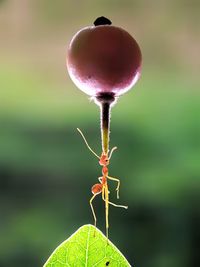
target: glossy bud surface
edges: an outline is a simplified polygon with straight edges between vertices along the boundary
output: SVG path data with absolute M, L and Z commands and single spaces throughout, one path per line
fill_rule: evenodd
M 142 58 L 140 49 L 134 38 L 127 32 L 124 29 L 110 25 L 99 25 L 84 28 L 77 32 L 71 41 L 68 49 L 67 60 L 67 66 L 69 74 L 76 86 L 90 96 L 97 96 L 103 94 L 111 94 L 114 96 L 118 96 L 129 90 L 137 81 L 140 75 L 141 65 L 141 58 Z

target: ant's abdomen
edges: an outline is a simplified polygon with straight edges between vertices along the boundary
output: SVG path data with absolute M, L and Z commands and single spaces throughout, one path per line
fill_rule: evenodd
M 94 195 L 98 194 L 102 192 L 102 184 L 98 183 L 100 184 L 96 184 L 92 186 L 91 190 Z

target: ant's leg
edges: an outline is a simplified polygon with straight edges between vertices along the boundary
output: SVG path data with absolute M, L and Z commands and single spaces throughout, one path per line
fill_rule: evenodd
M 105 189 L 103 185 L 102 190 L 102 200 L 105 201 Z
M 102 182 L 102 177 L 99 177 L 98 179 L 101 184 Z
M 90 205 L 92 212 L 94 220 L 94 225 L 96 229 L 96 223 L 97 221 L 95 213 L 92 202 L 93 202 L 93 201 L 96 196 L 97 195 L 101 193 L 102 191 L 102 184 L 100 183 L 98 184 L 96 184 L 92 186 L 91 191 L 93 194 L 93 195 L 90 200 Z M 95 236 L 95 231 L 94 234 Z
M 92 204 L 92 202 L 96 196 L 98 194 L 94 194 L 91 198 L 90 201 L 90 205 L 92 212 L 94 220 L 95 232 L 96 230 L 96 223 L 97 221 L 95 213 L 94 208 Z M 95 233 L 94 231 L 94 235 L 95 237 Z
M 114 203 L 109 201 L 108 203 L 111 205 L 116 207 L 128 209 L 128 206 L 118 205 Z
M 108 205 L 109 204 L 113 206 L 123 208 L 128 209 L 128 206 L 120 205 L 116 204 L 112 202 L 108 201 Z M 105 197 L 102 190 L 102 197 L 103 201 L 107 202 L 106 201 Z
M 98 179 L 102 185 L 102 177 L 99 177 Z M 110 194 L 110 191 L 108 189 L 108 194 Z M 103 195 L 103 190 L 102 193 Z
M 106 226 L 106 231 L 107 243 L 108 243 L 109 227 L 109 193 L 107 185 L 104 185 L 103 188 L 102 193 L 102 197 L 105 202 L 105 210 Z
M 105 203 L 105 210 L 106 226 L 106 230 L 107 244 L 108 242 L 108 237 L 109 221 L 108 217 L 109 215 L 109 200 L 108 202 L 109 194 L 108 187 L 104 185 L 102 189 L 102 198 Z
M 116 187 L 117 195 L 117 199 L 119 199 L 119 194 L 120 180 L 118 179 L 113 177 L 107 176 L 108 179 L 112 180 L 117 182 L 117 189 Z

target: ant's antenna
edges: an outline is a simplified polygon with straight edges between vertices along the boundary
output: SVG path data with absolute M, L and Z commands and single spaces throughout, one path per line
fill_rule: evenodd
M 111 151 L 109 157 L 109 161 L 111 157 L 113 152 L 117 149 L 116 145 L 115 147 L 113 147 Z
M 89 145 L 85 137 L 82 132 L 78 127 L 77 129 L 78 131 L 81 135 L 86 145 L 91 152 L 99 159 L 101 158 L 92 150 L 92 149 Z

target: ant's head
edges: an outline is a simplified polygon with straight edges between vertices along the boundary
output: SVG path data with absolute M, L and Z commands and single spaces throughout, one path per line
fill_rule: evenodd
M 105 166 L 109 165 L 109 159 L 107 155 L 103 153 L 102 154 L 100 158 L 99 163 L 101 166 Z

